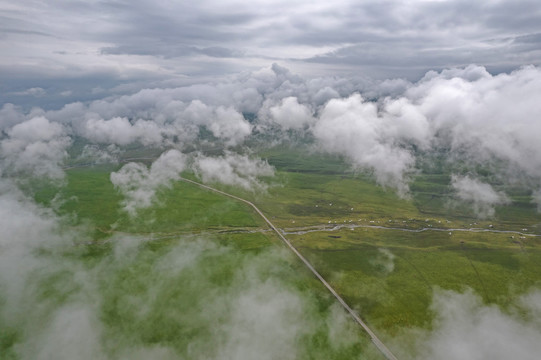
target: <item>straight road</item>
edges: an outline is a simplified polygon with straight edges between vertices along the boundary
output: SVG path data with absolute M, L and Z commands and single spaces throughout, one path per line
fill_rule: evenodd
M 244 203 L 252 207 L 264 220 L 269 226 L 281 239 L 310 270 L 333 295 L 346 310 L 365 331 L 370 336 L 371 340 L 381 353 L 389 360 L 398 360 L 394 355 L 375 334 L 359 316 L 342 298 L 318 272 L 309 262 L 282 234 L 274 225 L 252 202 L 203 184 L 188 179 L 182 178 L 183 181 L 196 185 L 200 187 L 220 194 L 234 199 Z

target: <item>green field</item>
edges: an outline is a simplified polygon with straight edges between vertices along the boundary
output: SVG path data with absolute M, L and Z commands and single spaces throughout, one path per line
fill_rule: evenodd
M 381 357 L 365 336 L 349 319 L 323 287 L 284 246 L 252 208 L 240 202 L 181 181 L 159 190 L 153 205 L 131 217 L 122 211 L 122 197 L 109 180 L 110 172 L 118 170 L 119 166 L 75 167 L 66 171 L 66 184 L 61 187 L 45 184 L 27 184 L 39 204 L 54 208 L 64 227 L 75 229 L 81 234 L 72 247 L 39 255 L 62 265 L 34 280 L 39 302 L 58 310 L 75 298 L 96 296 L 96 313 L 102 324 L 100 340 L 107 355 L 120 357 L 133 344 L 148 349 L 162 346 L 185 358 L 200 356 L 212 357 L 235 342 L 250 338 L 232 339 L 226 328 L 236 331 L 237 321 L 251 324 L 254 333 L 261 331 L 259 321 L 235 311 L 244 292 L 272 303 L 274 292 L 300 306 L 305 312 L 289 314 L 300 329 L 295 337 L 296 359 L 341 359 Z M 343 159 L 319 154 L 300 149 L 276 148 L 258 153 L 276 168 L 276 176 L 266 180 L 269 186 L 266 193 L 256 193 L 218 184 L 211 185 L 254 202 L 276 226 L 288 232 L 287 236 L 344 298 L 384 340 L 390 340 L 410 329 L 430 329 L 434 315 L 430 309 L 435 288 L 462 292 L 472 288 L 486 303 L 499 305 L 504 311 L 529 289 L 541 286 L 541 236 L 540 217 L 530 199 L 530 194 L 520 189 L 508 189 L 512 204 L 498 207 L 494 218 L 479 220 L 466 205 L 455 202 L 450 187 L 450 175 L 441 165 L 411 176 L 409 198 L 399 198 L 393 190 L 376 185 L 370 173 L 352 170 Z M 13 326 L 0 337 L 1 354 L 14 354 L 13 346 L 26 330 Z M 91 277 L 90 285 L 81 285 L 70 275 L 74 268 Z M 207 347 L 210 336 L 219 339 L 220 346 Z M 34 316 L 48 317 L 52 311 L 40 309 Z M 402 346 L 394 347 L 398 357 L 407 357 Z M 470 228 L 489 230 L 485 232 L 456 231 Z M 276 326 L 274 322 L 262 317 L 263 325 Z M 511 230 L 517 233 L 498 233 L 492 230 Z M 182 175 L 195 180 L 194 174 L 187 172 Z M 336 336 L 346 339 L 335 346 Z M 213 308 L 207 315 L 202 309 Z

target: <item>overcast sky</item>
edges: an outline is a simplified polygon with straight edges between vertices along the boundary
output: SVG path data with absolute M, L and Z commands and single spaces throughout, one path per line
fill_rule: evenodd
M 176 1 L 166 0 L 62 0 L 54 1 L 22 0 L 14 1 L 0 0 L 0 103 L 11 102 L 17 104 L 34 103 L 42 106 L 103 97 L 112 94 L 130 93 L 145 87 L 169 87 L 212 80 L 235 73 L 254 70 L 277 63 L 303 76 L 365 76 L 379 79 L 399 77 L 417 81 L 426 71 L 472 64 L 483 65 L 492 73 L 512 70 L 527 64 L 539 65 L 541 57 L 541 2 L 508 0 L 496 1 L 394 1 L 369 0 L 365 1 L 223 0 Z

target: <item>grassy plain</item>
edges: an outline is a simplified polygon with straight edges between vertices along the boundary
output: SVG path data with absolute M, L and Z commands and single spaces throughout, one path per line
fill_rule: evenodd
M 233 200 L 211 192 L 203 190 L 194 185 L 180 181 L 173 183 L 171 187 L 159 189 L 156 195 L 155 206 L 139 210 L 136 218 L 130 217 L 122 208 L 123 197 L 110 181 L 110 173 L 118 167 L 104 166 L 70 168 L 66 173 L 66 185 L 60 189 L 47 185 L 34 189 L 37 202 L 50 206 L 55 198 L 58 203 L 57 212 L 73 225 L 89 225 L 95 228 L 97 237 L 105 237 L 115 232 L 123 232 L 143 234 L 155 233 L 157 236 L 165 234 L 183 232 L 196 233 L 211 230 L 229 230 L 241 228 L 256 228 L 264 225 L 263 220 L 247 207 Z
M 185 358 L 220 358 L 220 351 L 238 351 L 233 347 L 267 346 L 265 342 L 294 344 L 295 358 L 304 359 L 383 359 L 364 333 L 348 321 L 340 322 L 346 316 L 336 305 L 325 289 L 295 257 L 284 249 L 280 240 L 267 230 L 263 221 L 252 209 L 241 203 L 181 181 L 159 190 L 154 205 L 138 212 L 132 219 L 122 209 L 122 196 L 112 185 L 108 176 L 120 166 L 95 166 L 68 168 L 64 186 L 58 187 L 48 184 L 33 184 L 31 189 L 37 202 L 55 210 L 66 227 L 77 230 L 74 245 L 52 251 L 45 250 L 38 255 L 42 262 L 54 264 L 49 270 L 36 275 L 32 281 L 36 290 L 35 311 L 27 316 L 41 318 L 45 324 L 73 302 L 84 302 L 100 320 L 100 342 L 107 357 L 118 358 L 131 356 L 127 349 L 144 349 L 151 355 L 154 348 L 166 348 Z M 26 329 L 15 326 L 4 326 L 0 350 L 8 358 L 17 358 L 14 350 L 24 338 Z M 292 309 L 284 308 L 286 316 L 278 313 L 270 318 L 264 313 L 281 307 L 283 301 L 291 301 Z M 280 338 L 281 327 L 301 330 L 291 339 Z M 253 297 L 260 300 L 245 310 L 241 305 Z
M 352 170 L 342 158 L 313 153 L 300 149 L 278 148 L 259 152 L 276 170 L 276 177 L 267 180 L 269 187 L 265 194 L 256 193 L 217 184 L 211 185 L 252 201 L 279 227 L 291 232 L 287 236 L 351 305 L 384 337 L 391 337 L 404 329 L 415 327 L 429 328 L 433 315 L 429 310 L 434 288 L 462 291 L 470 287 L 488 303 L 497 304 L 505 309 L 530 287 L 541 286 L 541 238 L 529 235 L 541 233 L 540 217 L 531 201 L 530 194 L 520 189 L 510 189 L 511 205 L 497 207 L 494 219 L 477 219 L 469 206 L 454 201 L 450 183 L 450 174 L 441 163 L 424 172 L 411 175 L 409 198 L 399 198 L 393 190 L 376 185 L 369 173 Z M 283 246 L 271 232 L 248 232 L 266 229 L 265 224 L 247 205 L 183 182 L 175 182 L 172 187 L 160 190 L 155 205 L 139 212 L 134 220 L 121 211 L 122 196 L 114 189 L 109 179 L 110 172 L 118 168 L 100 166 L 90 168 L 74 168 L 67 171 L 67 184 L 53 202 L 56 190 L 47 186 L 35 188 L 35 199 L 46 205 L 56 203 L 57 212 L 71 225 L 93 228 L 94 242 L 78 255 L 98 263 L 111 256 L 114 247 L 110 240 L 119 234 L 130 234 L 152 239 L 139 249 L 138 260 L 113 271 L 114 275 L 100 285 L 103 289 L 118 288 L 123 291 L 108 294 L 101 311 L 111 333 L 128 333 L 144 342 L 173 342 L 180 352 L 186 351 L 187 340 L 173 340 L 179 338 L 192 339 L 209 336 L 207 324 L 200 328 L 197 322 L 206 323 L 200 318 L 183 319 L 173 308 L 184 307 L 189 311 L 196 311 L 198 305 L 182 298 L 181 291 L 175 284 L 182 284 L 186 291 L 206 297 L 208 290 L 199 288 L 187 278 L 168 278 L 160 296 L 164 302 L 155 306 L 174 312 L 180 321 L 192 325 L 180 326 L 152 309 L 147 317 L 136 318 L 136 314 L 121 308 L 128 300 L 122 293 L 144 294 L 145 287 L 161 279 L 145 275 L 166 249 L 171 249 L 180 236 L 198 234 L 211 235 L 214 242 L 229 249 L 223 257 L 213 254 L 201 268 L 209 271 L 205 282 L 225 291 L 235 276 L 234 267 L 246 257 Z M 316 312 L 327 314 L 333 301 L 317 281 L 293 258 L 273 257 L 274 265 L 265 269 L 307 296 L 315 296 Z M 305 352 L 298 358 L 313 358 L 318 351 L 329 358 L 349 358 L 363 348 L 370 357 L 378 358 L 364 336 L 360 335 L 363 344 L 332 351 L 325 334 L 315 332 L 303 339 Z M 171 333 L 156 331 L 158 324 L 166 324 Z M 491 232 L 456 231 L 458 229 L 480 228 Z M 524 234 L 496 233 L 491 230 L 513 230 Z M 333 231 L 328 229 L 337 225 L 347 226 Z M 312 232 L 298 232 L 304 227 L 311 228 Z M 187 178 L 194 178 L 194 174 L 184 173 Z M 402 231 L 428 229 L 421 232 Z
M 541 286 L 541 238 L 532 235 L 539 234 L 541 219 L 528 193 L 517 188 L 508 191 L 512 201 L 510 205 L 497 207 L 495 217 L 488 219 L 478 219 L 468 205 L 458 203 L 453 199 L 449 174 L 442 168 L 437 172 L 412 175 L 410 198 L 401 199 L 390 189 L 385 189 L 375 184 L 368 174 L 344 170 L 343 160 L 316 155 L 294 156 L 292 161 L 288 163 L 288 150 L 267 152 L 268 161 L 276 167 L 284 185 L 271 188 L 267 197 L 253 201 L 282 228 L 290 228 L 289 238 L 343 296 L 371 324 L 388 335 L 398 334 L 401 329 L 412 327 L 430 327 L 433 314 L 429 311 L 434 289 L 438 288 L 462 291 L 470 288 L 480 295 L 486 303 L 498 304 L 505 309 L 530 288 Z M 295 227 L 310 227 L 315 230 L 324 225 L 329 229 L 337 225 L 343 226 L 340 230 L 330 231 L 295 232 Z M 456 231 L 471 228 L 491 231 L 481 232 Z M 497 233 L 492 230 L 511 230 L 519 233 Z M 305 166 L 299 164 L 304 158 L 308 159 Z M 425 229 L 419 232 L 403 231 Z

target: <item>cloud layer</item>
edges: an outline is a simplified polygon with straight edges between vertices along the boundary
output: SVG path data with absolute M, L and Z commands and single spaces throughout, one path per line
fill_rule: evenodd
M 0 6 L 2 22 L 0 49 L 6 55 L 0 62 L 0 69 L 4 75 L 0 101 L 47 106 L 67 101 L 88 100 L 121 93 L 132 93 L 145 87 L 167 87 L 198 82 L 246 70 L 252 71 L 276 61 L 309 75 L 364 74 L 369 77 L 382 79 L 397 77 L 418 80 L 426 71 L 476 63 L 485 65 L 496 74 L 529 64 L 539 65 L 540 19 L 541 9 L 539 3 L 532 0 L 517 2 L 509 0 L 486 3 L 460 1 L 364 1 L 360 3 L 343 0 L 330 3 L 319 1 L 255 1 L 248 5 L 237 0 L 220 1 L 210 0 L 197 4 L 139 1 L 129 3 L 109 0 L 94 3 L 52 4 L 46 7 L 28 0 Z
M 494 181 L 506 185 L 519 185 L 538 192 L 541 175 L 541 150 L 537 135 L 541 130 L 538 118 L 541 109 L 536 96 L 541 90 L 541 71 L 535 67 L 525 67 L 509 73 L 492 75 L 483 67 L 474 65 L 427 73 L 420 81 L 412 83 L 402 80 L 372 82 L 357 78 L 326 77 L 305 79 L 277 65 L 249 73 L 242 73 L 221 82 L 170 88 L 145 89 L 133 94 L 82 103 L 70 103 L 57 110 L 34 109 L 27 111 L 9 104 L 3 105 L 1 122 L 4 132 L 1 147 L 5 173 L 27 172 L 61 179 L 60 167 L 73 138 L 82 138 L 103 148 L 110 145 L 122 147 L 135 143 L 164 150 L 172 147 L 182 152 L 210 146 L 222 149 L 225 182 L 246 187 L 254 186 L 233 177 L 238 170 L 232 162 L 233 150 L 241 154 L 250 153 L 242 146 L 253 145 L 253 139 L 265 139 L 264 147 L 289 138 L 292 134 L 313 144 L 317 150 L 345 156 L 354 168 L 371 172 L 380 184 L 406 195 L 420 158 L 431 152 L 446 153 L 448 164 L 457 177 L 453 186 L 465 185 L 457 179 L 467 177 L 476 182 Z M 194 164 L 200 175 L 210 180 L 211 160 L 203 161 L 201 157 Z M 490 215 L 492 205 L 505 203 L 503 193 L 500 201 L 485 207 L 478 201 L 470 202 L 486 215 Z M 480 179 L 475 170 L 481 167 L 492 173 L 491 178 Z M 466 193 L 457 191 L 463 199 Z

